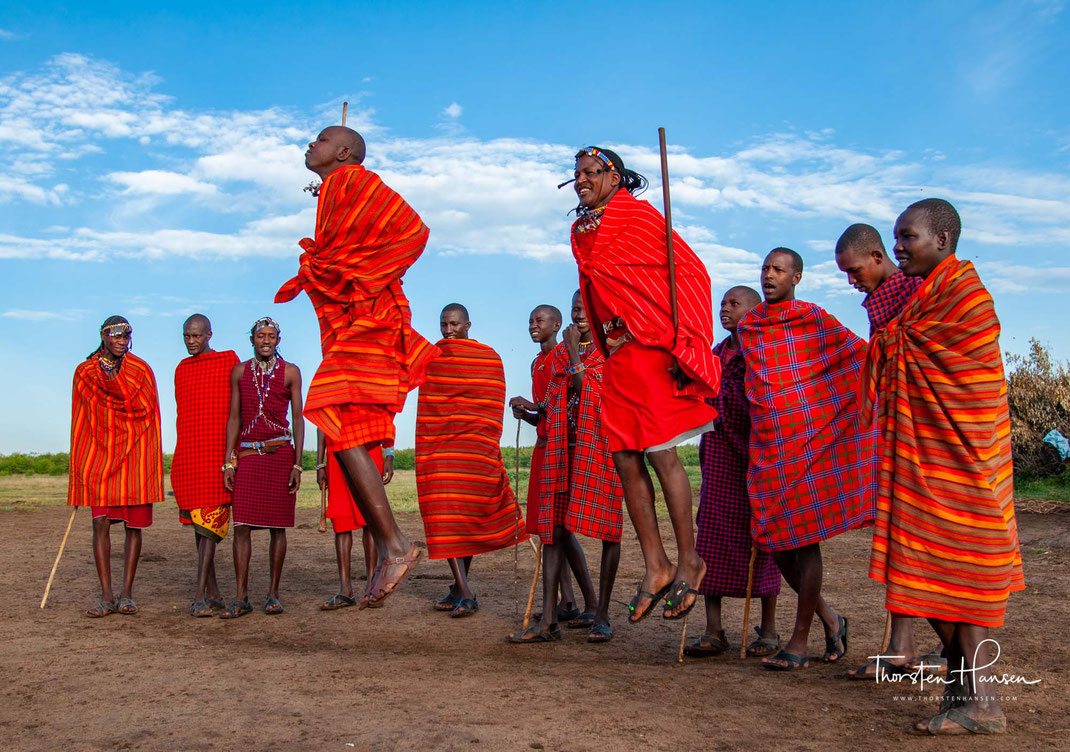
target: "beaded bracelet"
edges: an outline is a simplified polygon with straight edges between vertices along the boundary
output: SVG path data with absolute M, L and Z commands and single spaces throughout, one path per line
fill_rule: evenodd
M 575 375 L 584 372 L 588 367 L 584 364 L 580 364 L 571 367 L 567 370 L 569 375 Z
M 394 447 L 383 447 L 382 452 L 384 458 L 389 457 L 393 457 L 395 453 L 394 451 Z
M 299 470 L 303 470 L 303 466 L 301 465 L 295 464 L 294 466 L 293 464 L 293 469 Z
M 314 466 L 315 471 L 316 470 L 321 470 L 326 468 L 328 463 L 324 462 L 323 463 L 319 463 Z

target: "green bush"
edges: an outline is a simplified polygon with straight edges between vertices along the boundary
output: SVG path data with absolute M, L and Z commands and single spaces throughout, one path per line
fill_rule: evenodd
M 1047 349 L 1036 340 L 1032 338 L 1028 355 L 1007 354 L 1006 360 L 1008 369 L 1007 380 L 1013 460 L 1016 474 L 1031 478 L 1050 478 L 1066 475 L 1066 465 L 1054 448 L 1041 440 L 1053 428 L 1070 438 L 1070 370 L 1065 363 L 1054 363 Z

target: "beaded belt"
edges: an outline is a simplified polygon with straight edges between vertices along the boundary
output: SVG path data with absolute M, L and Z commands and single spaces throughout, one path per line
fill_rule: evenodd
M 627 330 L 623 317 L 615 316 L 608 321 L 602 324 L 603 332 L 606 336 L 606 345 L 610 353 L 614 351 L 624 344 L 634 340 L 634 336 Z
M 279 447 L 292 445 L 290 436 L 283 436 L 278 438 L 262 441 L 246 441 L 240 442 L 237 454 L 238 458 L 255 455 L 260 455 L 269 454 L 275 452 Z

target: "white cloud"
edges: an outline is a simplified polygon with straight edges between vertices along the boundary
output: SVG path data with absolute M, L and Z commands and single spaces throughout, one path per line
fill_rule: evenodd
M 16 33 L 6 29 L 0 28 L 0 41 L 12 41 L 17 40 L 22 38 L 22 35 Z
M 215 196 L 220 192 L 217 186 L 199 181 L 187 175 L 161 170 L 146 170 L 139 172 L 116 172 L 105 175 L 104 179 L 123 187 L 125 194 L 171 195 L 190 194 L 204 197 Z
M 446 117 L 454 119 L 459 118 L 463 112 L 463 107 L 457 103 L 453 102 L 443 110 L 443 113 Z
M 65 310 L 61 311 L 45 310 L 17 309 L 10 309 L 0 314 L 1 317 L 27 321 L 61 321 L 74 320 L 80 317 L 84 312 L 77 310 Z

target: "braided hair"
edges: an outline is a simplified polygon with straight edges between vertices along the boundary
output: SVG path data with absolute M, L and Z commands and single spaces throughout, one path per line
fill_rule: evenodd
M 131 338 L 127 350 L 132 349 L 132 328 L 128 320 L 124 317 L 120 315 L 111 315 L 101 324 L 99 332 L 101 337 L 113 330 L 124 331 L 130 332 Z M 95 356 L 99 354 L 103 351 L 103 341 L 101 341 L 95 349 L 87 355 L 87 359 Z M 120 364 L 125 354 L 119 358 Z

